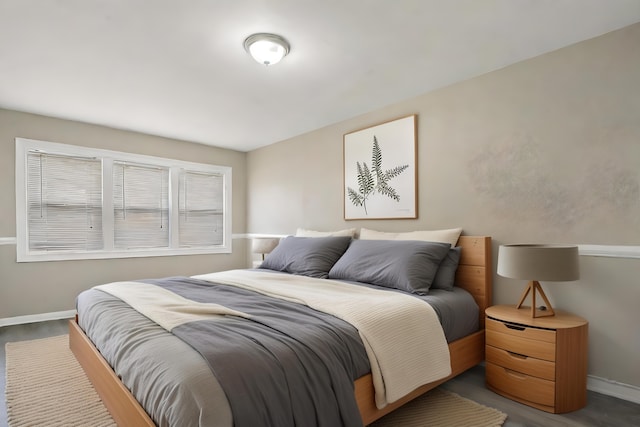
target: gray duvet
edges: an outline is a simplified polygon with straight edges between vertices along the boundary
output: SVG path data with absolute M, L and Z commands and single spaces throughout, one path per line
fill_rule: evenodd
M 361 425 L 352 390 L 354 380 L 368 372 L 367 358 L 356 331 L 345 322 L 303 306 L 220 285 L 189 286 L 185 283 L 194 279 L 174 278 L 164 282 L 164 286 L 186 297 L 202 302 L 209 302 L 208 289 L 217 288 L 216 302 L 230 308 L 251 314 L 252 322 L 236 318 L 225 318 L 224 322 L 200 321 L 179 326 L 171 334 L 134 310 L 117 298 L 97 290 L 90 290 L 79 295 L 77 303 L 80 325 L 138 400 L 158 425 L 189 426 L 317 425 L 338 426 Z M 435 292 L 421 299 L 432 300 L 446 332 L 456 338 L 477 329 L 478 311 L 470 295 L 458 292 Z M 458 301 L 457 315 L 447 317 L 454 300 Z M 232 347 L 241 351 L 231 354 L 227 350 Z M 319 336 L 325 338 L 309 340 L 308 335 Z
M 220 316 L 212 320 L 190 322 L 174 328 L 172 332 L 195 349 L 204 357 L 224 391 L 230 404 L 235 427 L 268 426 L 278 427 L 311 425 L 324 426 L 362 426 L 361 420 L 353 392 L 353 382 L 369 371 L 368 357 L 356 329 L 347 322 L 297 303 L 286 301 L 236 287 L 183 277 L 144 281 L 166 288 L 190 300 L 206 303 L 214 302 L 228 308 L 248 314 L 249 318 L 233 316 Z

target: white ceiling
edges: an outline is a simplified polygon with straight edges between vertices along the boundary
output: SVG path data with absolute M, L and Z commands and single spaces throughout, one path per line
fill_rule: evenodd
M 640 21 L 640 0 L 146 0 L 0 0 L 0 108 L 30 112 L 247 151 L 335 123 L 430 91 Z M 280 63 L 268 68 L 253 61 L 243 49 L 243 39 L 255 32 L 272 32 L 283 36 L 291 43 L 291 53 Z

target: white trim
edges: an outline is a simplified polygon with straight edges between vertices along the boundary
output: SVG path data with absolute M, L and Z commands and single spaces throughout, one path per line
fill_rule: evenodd
M 625 246 L 603 245 L 578 245 L 580 256 L 591 256 L 617 258 L 625 258 L 636 259 L 640 258 L 640 246 Z M 242 239 L 265 238 L 283 238 L 288 236 L 288 234 L 276 234 L 254 233 L 235 233 L 231 236 L 233 240 Z M 17 237 L 0 237 L 0 245 L 13 245 L 17 244 Z
M 578 246 L 580 255 L 585 256 L 593 256 L 617 258 L 640 258 L 640 246 L 601 245 L 589 245 L 579 244 Z M 288 236 L 288 234 L 275 234 L 253 233 L 247 233 L 239 236 L 249 239 L 256 238 L 283 238 Z
M 603 245 L 578 245 L 580 255 L 587 256 L 613 257 L 614 258 L 640 258 L 640 246 L 625 246 Z
M 247 239 L 260 238 L 284 238 L 291 235 L 292 234 L 274 234 L 254 233 L 246 233 L 240 236 Z
M 62 319 L 69 319 L 74 318 L 76 314 L 76 310 L 69 310 L 56 312 L 44 313 L 32 315 L 26 315 L 0 319 L 0 327 L 40 322 L 47 321 L 57 320 Z
M 640 387 L 611 380 L 595 376 L 588 375 L 587 382 L 587 388 L 592 391 L 636 403 L 640 404 Z
M 0 245 L 14 245 L 18 242 L 16 237 L 0 237 Z M 247 234 L 239 234 L 235 233 L 237 234 L 232 234 L 232 239 L 242 239 L 247 238 Z
M 15 160 L 16 210 L 16 262 L 119 258 L 224 253 L 232 253 L 230 236 L 232 232 L 232 167 L 190 162 L 166 158 L 123 152 L 20 138 L 15 138 L 16 156 Z M 112 210 L 112 186 L 110 186 L 111 166 L 114 160 L 124 161 L 167 168 L 170 176 L 177 175 L 184 170 L 221 174 L 224 180 L 223 186 L 224 240 L 221 245 L 194 248 L 180 247 L 176 238 L 171 239 L 168 248 L 144 248 L 129 250 L 113 250 L 113 234 L 110 225 L 103 226 L 104 245 L 102 249 L 93 251 L 76 250 L 70 251 L 30 251 L 28 247 L 27 195 L 26 191 L 27 173 L 27 159 L 29 151 L 41 151 L 54 154 L 88 157 L 94 157 L 102 162 L 102 187 L 103 195 L 102 199 L 103 221 L 110 219 L 109 214 Z M 177 233 L 177 216 L 173 213 L 177 208 L 177 197 L 174 196 L 170 206 L 173 221 L 169 223 L 170 233 Z M 176 187 L 176 178 L 172 181 L 174 192 L 168 193 L 173 197 Z

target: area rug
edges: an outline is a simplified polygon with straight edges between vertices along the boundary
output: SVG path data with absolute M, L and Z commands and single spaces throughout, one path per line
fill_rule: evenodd
M 448 427 L 495 427 L 502 426 L 508 415 L 495 409 L 482 405 L 451 392 L 436 388 L 400 408 L 370 425 L 370 427 L 423 427 L 427 426 Z
M 8 422 L 10 427 L 43 426 L 90 426 L 103 427 L 116 425 L 70 350 L 68 346 L 68 334 L 49 338 L 11 343 L 6 343 L 6 397 Z
M 6 344 L 6 393 L 9 427 L 41 426 L 93 426 L 97 427 L 116 426 L 114 422 L 68 347 L 68 335 Z M 374 427 L 420 427 L 424 426 L 453 427 L 486 427 L 501 426 L 507 417 L 504 413 L 469 400 L 447 391 L 435 389 L 374 423 Z

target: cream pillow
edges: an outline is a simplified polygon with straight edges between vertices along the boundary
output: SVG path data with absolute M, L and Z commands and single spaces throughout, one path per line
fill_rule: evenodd
M 461 234 L 463 228 L 459 228 L 436 230 L 430 230 L 406 232 L 395 233 L 391 232 L 384 232 L 362 228 L 360 230 L 360 239 L 365 240 L 412 240 L 427 241 L 449 243 L 453 248 L 457 243 L 458 239 Z
M 346 229 L 342 230 L 334 231 L 317 231 L 298 228 L 296 232 L 296 237 L 329 237 L 344 236 L 348 236 L 352 238 L 355 236 L 356 230 L 355 228 Z

